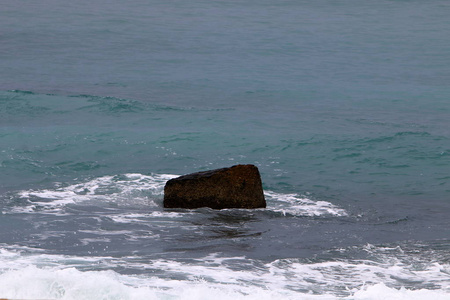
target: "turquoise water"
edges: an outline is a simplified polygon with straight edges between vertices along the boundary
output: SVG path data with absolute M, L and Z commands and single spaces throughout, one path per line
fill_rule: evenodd
M 125 4 L 118 1 L 72 2 L 45 1 L 5 1 L 0 11 L 0 255 L 0 298 L 99 299 L 208 299 L 213 296 L 222 299 L 376 299 L 380 297 L 406 299 L 448 299 L 450 290 L 448 211 L 450 207 L 450 75 L 449 4 L 445 1 L 312 1 L 196 1 L 190 2 L 132 1 Z M 164 210 L 162 204 L 164 182 L 174 176 L 241 163 L 257 164 L 261 173 L 268 206 L 265 210 Z

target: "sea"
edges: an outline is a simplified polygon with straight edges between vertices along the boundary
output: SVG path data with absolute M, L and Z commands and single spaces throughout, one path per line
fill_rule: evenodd
M 444 0 L 153 0 L 2 0 L 0 7 L 0 298 L 13 299 L 79 300 L 310 299 L 315 300 L 450 299 L 450 1 Z M 239 164 L 256 164 L 261 174 L 267 209 L 163 209 L 163 187 L 169 179 L 189 173 L 233 166 Z

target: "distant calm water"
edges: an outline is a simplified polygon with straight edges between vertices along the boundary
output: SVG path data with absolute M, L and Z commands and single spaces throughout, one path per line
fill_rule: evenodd
M 87 1 L 3 1 L 0 12 L 0 298 L 27 299 L 131 299 L 450 299 L 450 3 L 446 1 L 324 1 L 201 1 L 109 0 Z M 242 163 L 256 164 L 261 172 L 268 208 L 255 210 L 163 209 L 162 204 L 164 183 L 174 176 Z

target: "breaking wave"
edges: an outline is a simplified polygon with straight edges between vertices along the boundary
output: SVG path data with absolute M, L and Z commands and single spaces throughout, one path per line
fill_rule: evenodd
M 58 213 L 63 214 L 65 206 L 89 202 L 100 205 L 102 203 L 113 203 L 120 206 L 143 205 L 159 210 L 152 214 L 177 215 L 174 211 L 165 211 L 161 208 L 164 186 L 168 179 L 177 177 L 177 175 L 165 174 L 158 174 L 146 175 L 134 173 L 120 175 L 99 177 L 85 182 L 64 186 L 58 184 L 52 189 L 18 191 L 18 196 L 27 202 L 25 206 L 14 206 L 13 212 L 29 212 Z M 268 205 L 266 210 L 286 216 L 348 216 L 347 211 L 327 201 L 316 201 L 297 194 L 287 194 L 264 191 Z M 117 218 L 119 222 L 131 217 L 126 215 L 123 219 Z
M 134 262 L 147 272 L 143 275 L 121 274 L 110 269 L 121 264 L 133 262 L 133 257 L 116 258 L 112 257 L 78 257 L 43 254 L 37 249 L 29 249 L 22 247 L 5 246 L 0 249 L 0 258 L 3 263 L 0 269 L 0 296 L 15 299 L 108 299 L 225 299 L 367 299 L 448 299 L 450 291 L 449 277 L 450 265 L 441 263 L 421 261 L 420 268 L 415 264 L 408 264 L 395 257 L 396 249 L 389 251 L 394 257 L 377 262 L 370 260 L 350 260 L 315 262 L 308 262 L 297 259 L 281 259 L 270 262 L 265 262 L 238 257 L 224 257 L 214 254 L 198 259 L 180 261 L 165 259 L 148 259 Z M 369 245 L 370 251 L 382 254 L 386 249 Z

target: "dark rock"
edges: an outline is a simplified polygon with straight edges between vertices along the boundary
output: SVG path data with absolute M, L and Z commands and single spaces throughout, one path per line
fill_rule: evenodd
M 265 208 L 266 204 L 264 196 L 260 174 L 258 168 L 253 165 L 236 165 L 231 167 L 189 174 L 172 179 L 167 182 L 164 189 L 164 208 L 194 208 L 207 207 L 215 209 L 234 208 Z

